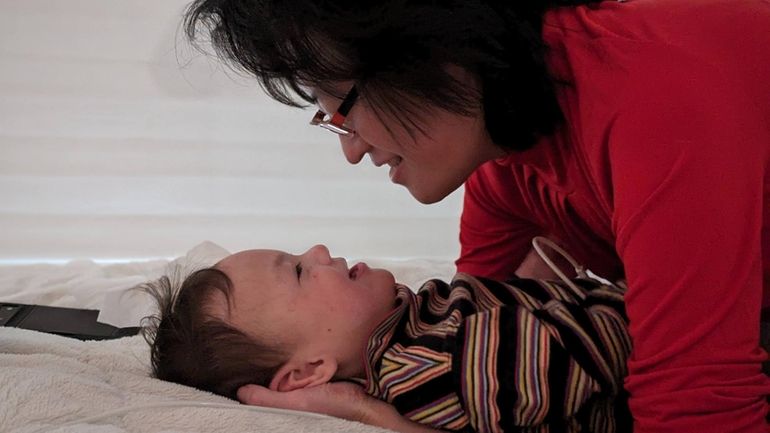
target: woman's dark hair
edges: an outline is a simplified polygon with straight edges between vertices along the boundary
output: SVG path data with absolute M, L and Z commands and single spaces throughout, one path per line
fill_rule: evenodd
M 523 150 L 532 146 L 540 136 L 551 134 L 563 120 L 555 92 L 556 81 L 549 76 L 545 60 L 547 48 L 541 36 L 543 15 L 549 8 L 590 3 L 598 0 L 392 0 L 388 1 L 312 0 L 195 0 L 186 11 L 185 28 L 188 37 L 195 42 L 203 34 L 208 36 L 216 52 L 233 66 L 257 77 L 264 89 L 276 100 L 294 106 L 316 102 L 305 87 L 312 86 L 339 97 L 333 84 L 345 81 L 355 82 L 359 92 L 376 112 L 397 119 L 410 130 L 420 129 L 420 116 L 426 105 L 465 115 L 483 110 L 488 131 L 496 145 L 509 150 Z M 471 72 L 480 82 L 481 96 L 452 76 L 452 66 Z
M 156 378 L 193 387 L 235 399 L 238 388 L 246 384 L 255 384 L 267 386 L 278 369 L 288 358 L 288 354 L 273 345 L 266 344 L 254 336 L 249 335 L 226 323 L 225 318 L 228 314 L 233 283 L 226 274 L 215 268 L 207 268 L 191 273 L 179 286 L 176 274 L 165 276 L 156 281 L 143 284 L 139 288 L 154 297 L 158 305 L 158 315 L 146 318 L 149 323 L 143 327 L 143 333 L 151 348 L 151 363 L 153 374 Z

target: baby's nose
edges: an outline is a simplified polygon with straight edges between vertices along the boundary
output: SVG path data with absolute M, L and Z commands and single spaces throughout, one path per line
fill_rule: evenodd
M 331 257 L 328 248 L 324 245 L 319 244 L 312 247 L 308 252 L 311 256 L 317 260 L 318 262 L 326 264 L 331 262 Z

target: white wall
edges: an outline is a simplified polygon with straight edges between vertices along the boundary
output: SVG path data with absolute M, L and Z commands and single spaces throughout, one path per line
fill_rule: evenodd
M 457 253 L 457 227 L 461 199 L 458 191 L 439 205 L 421 206 L 403 188 L 390 184 L 386 167 L 377 169 L 366 160 L 359 167 L 346 164 L 333 135 L 306 125 L 312 111 L 287 108 L 265 97 L 252 81 L 224 72 L 215 60 L 195 54 L 179 34 L 179 22 L 187 0 L 0 0 L 0 261 L 85 258 L 122 259 L 178 256 L 202 240 L 211 240 L 231 250 L 269 246 L 297 252 L 319 241 L 328 244 L 334 253 L 354 257 L 424 257 L 453 258 Z

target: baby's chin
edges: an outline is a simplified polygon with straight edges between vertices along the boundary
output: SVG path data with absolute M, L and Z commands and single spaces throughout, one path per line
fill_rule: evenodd
M 394 275 L 388 270 L 377 268 L 370 269 L 371 274 L 370 277 L 372 280 L 374 287 L 377 287 L 377 291 L 385 294 L 389 297 L 391 294 L 395 300 L 396 290 L 396 283 Z
M 370 270 L 371 274 L 371 278 L 377 282 L 378 286 L 387 286 L 391 287 L 395 286 L 395 278 L 393 274 L 389 271 L 385 269 L 378 268 L 374 268 Z

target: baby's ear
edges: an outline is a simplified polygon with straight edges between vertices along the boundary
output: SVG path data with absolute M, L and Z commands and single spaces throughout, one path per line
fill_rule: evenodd
M 334 376 L 338 367 L 336 360 L 332 358 L 321 357 L 316 359 L 306 360 L 291 360 L 281 367 L 270 382 L 269 386 L 270 390 L 283 392 L 320 385 L 329 382 Z

